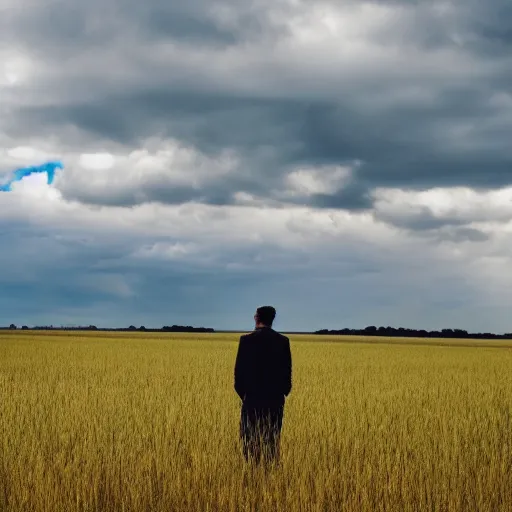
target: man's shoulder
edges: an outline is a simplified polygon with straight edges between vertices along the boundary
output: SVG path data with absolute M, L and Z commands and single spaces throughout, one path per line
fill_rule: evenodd
M 263 337 L 266 338 L 273 338 L 283 342 L 289 342 L 289 338 L 286 336 L 272 329 L 257 329 L 251 332 L 241 335 L 241 339 L 247 340 L 259 338 Z
M 244 333 L 246 334 L 241 334 L 240 339 L 240 341 L 247 340 L 254 337 L 257 333 L 257 331 L 251 331 L 253 332 Z
M 289 341 L 289 338 L 283 334 L 272 329 L 270 331 L 274 337 L 275 337 L 281 340 L 282 341 Z
M 277 338 L 281 340 L 279 341 L 285 342 L 289 342 L 289 338 L 286 336 L 278 332 L 274 331 Z
M 253 335 L 255 333 L 251 332 L 249 333 L 241 334 L 240 337 L 240 342 L 250 339 Z

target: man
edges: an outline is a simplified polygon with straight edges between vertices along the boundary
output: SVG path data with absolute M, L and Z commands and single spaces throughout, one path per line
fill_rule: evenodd
M 262 455 L 267 462 L 278 459 L 285 398 L 290 393 L 292 384 L 292 363 L 289 339 L 273 330 L 272 326 L 277 311 L 269 305 L 258 308 L 254 317 L 256 329 L 251 333 L 240 337 L 234 372 L 234 389 L 242 400 L 240 431 L 245 459 L 253 457 L 259 462 Z

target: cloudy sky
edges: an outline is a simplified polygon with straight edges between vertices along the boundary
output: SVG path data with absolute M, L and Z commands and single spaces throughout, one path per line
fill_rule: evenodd
M 457 327 L 475 331 L 512 332 L 512 3 L 508 0 L 356 0 L 337 1 L 297 0 L 145 0 L 0 0 L 0 185 L 17 169 L 59 159 L 65 165 L 50 186 L 43 174 L 15 183 L 11 192 L 0 192 L 0 323 L 110 326 L 184 324 L 250 330 L 256 306 L 271 303 L 279 310 L 275 328 L 291 330 L 389 325 L 431 329 Z

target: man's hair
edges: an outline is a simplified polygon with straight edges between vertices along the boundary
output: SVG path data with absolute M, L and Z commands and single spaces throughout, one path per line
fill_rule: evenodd
M 268 326 L 272 326 L 274 320 L 276 315 L 276 311 L 274 307 L 270 306 L 264 306 L 257 308 L 257 314 L 259 322 L 263 324 Z

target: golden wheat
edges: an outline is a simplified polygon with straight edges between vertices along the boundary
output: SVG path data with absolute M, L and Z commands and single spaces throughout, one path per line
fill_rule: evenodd
M 201 335 L 73 333 L 32 333 L 0 334 L 0 508 L 1 512 L 44 511 L 350 511 L 469 511 L 508 512 L 512 510 L 512 422 L 512 346 L 511 342 L 396 340 L 292 336 L 293 390 L 286 404 L 282 441 L 282 464 L 269 472 L 245 465 L 238 440 L 239 402 L 233 390 L 233 370 L 237 336 L 233 334 Z

